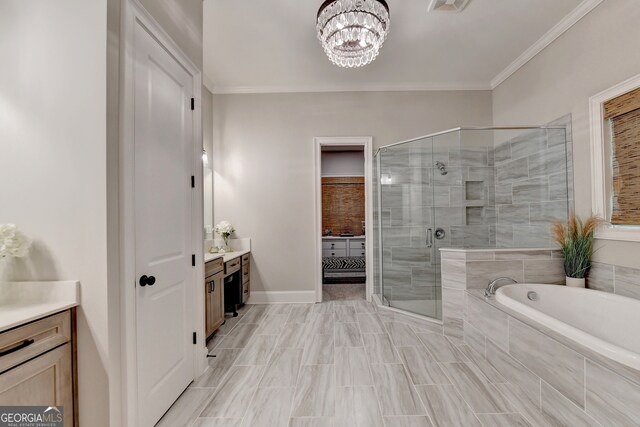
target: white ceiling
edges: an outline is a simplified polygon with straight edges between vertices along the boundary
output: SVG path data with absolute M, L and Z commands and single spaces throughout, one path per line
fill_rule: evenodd
M 388 0 L 391 16 L 390 34 L 378 58 L 371 64 L 361 69 L 342 69 L 330 63 L 320 46 L 315 33 L 316 11 L 323 0 L 204 0 L 204 69 L 206 85 L 217 93 L 380 90 L 490 89 L 514 71 L 603 0 L 472 0 L 462 13 L 427 12 L 428 0 Z

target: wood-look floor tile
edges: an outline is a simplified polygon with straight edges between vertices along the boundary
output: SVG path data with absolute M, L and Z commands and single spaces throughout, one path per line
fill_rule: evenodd
M 418 347 L 398 347 L 397 350 L 400 357 L 407 369 L 411 378 L 412 382 L 416 385 L 447 384 L 451 383 L 439 365 L 429 354 L 424 348 Z
M 334 324 L 335 322 L 333 313 L 324 313 L 320 314 L 313 314 L 309 327 L 308 332 L 311 335 L 319 335 L 334 334 Z
M 261 322 L 267 314 L 269 307 L 268 305 L 254 305 L 242 318 L 239 323 L 241 324 L 256 323 L 256 324 Z
M 313 314 L 333 314 L 334 305 L 329 302 L 326 302 L 322 303 L 317 303 L 313 306 L 312 310 Z
M 336 382 L 338 386 L 358 386 L 373 385 L 373 381 L 371 375 L 367 358 L 364 348 L 360 347 L 336 347 L 335 352 L 335 356 L 337 361 L 336 365 Z
M 259 327 L 255 332 L 255 334 L 260 335 L 279 335 L 283 330 L 288 318 L 289 314 L 267 314 L 265 318 L 262 321 Z
M 510 413 L 506 414 L 478 414 L 477 416 L 480 421 L 484 427 L 532 427 L 530 423 L 518 413 Z
M 311 321 L 312 315 L 313 304 L 297 304 L 292 306 L 290 314 L 287 323 L 308 323 Z
M 335 414 L 335 395 L 336 391 L 335 380 L 335 371 L 333 365 L 314 365 L 310 366 L 303 366 L 300 370 L 291 417 L 333 417 Z
M 228 335 L 223 338 L 221 342 L 217 345 L 216 349 L 243 348 L 247 345 L 249 341 L 257 329 L 258 329 L 259 325 L 255 324 L 238 324 Z
M 216 356 L 207 359 L 209 367 L 200 377 L 196 379 L 192 385 L 194 387 L 203 387 L 216 388 L 231 368 L 243 350 L 237 349 L 220 349 L 213 352 Z
M 237 317 L 225 316 L 224 324 L 219 327 L 214 333 L 219 336 L 224 336 L 228 334 L 237 324 L 239 324 L 244 316 L 240 315 Z
M 441 365 L 446 374 L 450 379 L 452 383 L 460 394 L 476 413 L 500 413 L 513 412 L 514 408 L 481 373 L 475 365 L 467 363 L 449 363 Z
M 192 427 L 240 427 L 242 422 L 242 418 L 198 418 Z
M 489 381 L 493 383 L 503 383 L 508 381 L 486 360 L 486 358 L 467 345 L 463 345 L 457 347 L 466 358 L 475 364 Z
M 376 311 L 373 305 L 367 301 L 365 300 L 355 300 L 353 303 L 357 313 L 375 313 Z
M 298 372 L 300 366 L 303 349 L 298 349 L 280 348 L 275 350 L 267 366 L 263 377 L 258 387 L 293 387 L 296 385 Z
M 225 418 L 243 417 L 256 390 L 264 369 L 264 366 L 233 366 L 230 371 L 216 390 L 211 400 L 207 405 L 201 415 L 202 417 Z
M 335 325 L 335 335 L 334 335 L 336 347 L 362 347 L 363 343 L 361 335 L 357 323 L 341 323 L 337 322 Z
M 381 364 L 379 365 L 372 365 L 372 373 L 382 410 L 383 415 L 387 416 L 394 415 L 425 415 L 425 411 L 417 394 L 402 364 Z
M 295 388 L 290 387 L 284 388 L 259 388 L 254 397 L 243 420 L 242 427 L 287 427 L 289 423 L 289 417 Z
M 368 357 L 371 364 L 394 363 L 399 363 L 400 360 L 390 339 L 387 334 L 363 334 L 362 336 Z
M 333 308 L 335 313 L 337 322 L 350 323 L 357 322 L 356 312 L 354 307 L 349 305 L 337 305 Z
M 549 422 L 540 410 L 540 391 L 535 399 L 531 397 L 519 387 L 510 383 L 498 383 L 493 385 L 500 393 L 503 397 L 512 403 L 517 411 L 524 416 L 531 425 L 535 427 L 548 427 Z
M 421 333 L 417 335 L 434 359 L 439 362 L 464 362 L 468 361 L 464 354 L 443 335 L 441 335 L 434 333 Z
M 303 323 L 287 323 L 285 326 L 278 339 L 277 347 L 282 348 L 304 348 L 307 336 L 307 324 Z
M 188 388 L 183 393 L 156 425 L 156 427 L 188 427 L 197 419 L 204 406 L 211 397 L 212 389 L 206 389 Z
M 266 365 L 277 341 L 277 337 L 270 335 L 255 335 L 248 343 L 234 362 L 235 365 Z
M 308 336 L 305 345 L 303 356 L 303 365 L 332 364 L 334 363 L 334 353 L 335 349 L 334 342 L 334 337 L 332 333 L 331 335 L 312 335 Z
M 384 425 L 374 387 L 338 387 L 336 391 L 336 415 L 334 425 L 337 427 L 384 427 Z
M 357 313 L 357 319 L 360 325 L 361 333 L 387 333 L 383 323 L 378 314 L 372 313 Z
M 419 394 L 432 422 L 435 427 L 482 427 L 479 421 L 475 416 L 471 409 L 452 385 L 428 385 L 416 387 Z
M 409 325 L 402 323 L 395 322 L 385 323 L 385 325 L 392 341 L 395 346 L 422 346 L 421 342 Z
M 284 314 L 289 315 L 292 309 L 292 304 L 274 304 L 269 307 L 267 314 Z
M 291 418 L 290 420 L 289 427 L 333 427 L 333 418 L 325 417 L 306 417 L 304 418 Z
M 384 417 L 385 427 L 434 427 L 430 420 L 427 416 L 399 416 L 397 417 Z

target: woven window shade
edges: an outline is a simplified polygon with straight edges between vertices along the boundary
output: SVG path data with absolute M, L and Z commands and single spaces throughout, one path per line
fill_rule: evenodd
M 604 106 L 604 115 L 609 124 L 612 148 L 612 210 L 611 223 L 618 225 L 640 225 L 640 88 L 606 102 Z

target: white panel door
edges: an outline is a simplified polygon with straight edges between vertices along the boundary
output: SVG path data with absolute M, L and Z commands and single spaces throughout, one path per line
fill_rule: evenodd
M 136 287 L 136 308 L 139 427 L 153 426 L 194 378 L 194 367 L 191 317 L 194 310 L 193 303 L 191 221 L 192 190 L 190 182 L 193 166 L 193 115 L 191 109 L 193 78 L 140 24 L 136 23 L 135 34 L 134 109 L 134 160 Z

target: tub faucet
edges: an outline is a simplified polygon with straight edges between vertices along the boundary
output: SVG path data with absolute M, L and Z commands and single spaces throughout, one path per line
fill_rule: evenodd
M 507 277 L 500 277 L 490 281 L 487 286 L 484 293 L 485 297 L 488 298 L 494 295 L 495 295 L 497 288 L 497 283 L 507 280 L 512 282 L 513 284 L 518 283 L 517 281 L 511 278 Z

